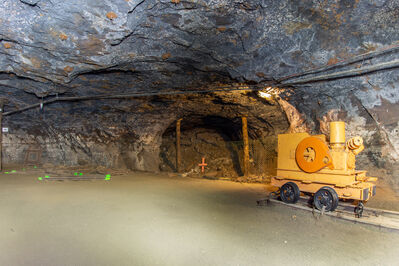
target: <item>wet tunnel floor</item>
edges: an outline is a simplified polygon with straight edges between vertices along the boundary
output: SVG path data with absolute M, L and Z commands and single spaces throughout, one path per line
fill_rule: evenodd
M 89 181 L 41 182 L 33 175 L 0 175 L 0 265 L 278 265 L 399 265 L 399 233 L 325 217 L 317 220 L 309 213 L 282 206 L 258 207 L 254 201 L 264 196 L 264 187 L 260 185 L 173 177 L 141 173 L 135 173 L 130 175 L 114 177 L 109 181 Z

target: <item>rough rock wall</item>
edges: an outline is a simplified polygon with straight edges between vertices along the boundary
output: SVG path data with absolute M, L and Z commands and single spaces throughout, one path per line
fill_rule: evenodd
M 230 81 L 253 82 L 272 81 L 312 68 L 334 63 L 361 53 L 374 50 L 384 45 L 394 44 L 398 39 L 398 2 L 394 0 L 382 0 L 350 1 L 346 0 L 262 1 L 181 1 L 177 4 L 167 0 L 94 1 L 84 0 L 61 1 L 56 3 L 47 0 L 23 1 L 4 0 L 0 10 L 0 33 L 1 47 L 0 70 L 3 74 L 1 85 L 33 93 L 40 97 L 64 93 L 82 94 L 106 92 L 130 92 L 139 90 L 183 88 L 210 84 L 215 81 Z
M 8 100 L 5 107 L 5 112 L 61 96 L 75 96 L 180 90 L 240 82 L 252 85 L 291 87 L 292 93 L 287 98 L 282 95 L 286 107 L 293 106 L 287 113 L 291 123 L 317 133 L 326 131 L 326 122 L 337 117 L 348 122 L 348 135 L 363 134 L 369 146 L 359 157 L 360 164 L 387 169 L 386 177 L 398 183 L 397 162 L 399 144 L 397 111 L 398 95 L 398 50 L 399 30 L 399 2 L 395 0 L 371 0 L 359 1 L 337 0 L 272 1 L 200 0 L 195 1 L 139 0 L 96 1 L 82 0 L 61 1 L 37 0 L 3 0 L 0 9 L 0 94 Z M 72 111 L 64 113 L 64 121 L 54 112 L 59 106 L 45 108 L 55 114 L 49 123 L 57 136 L 66 134 L 61 125 L 71 120 L 76 125 L 84 124 L 88 118 L 95 128 L 104 132 L 109 122 L 103 115 L 111 117 L 126 116 L 134 122 L 127 126 L 116 118 L 114 125 L 122 132 L 139 132 L 140 143 L 154 142 L 154 153 L 160 144 L 159 137 L 173 119 L 192 112 L 201 113 L 206 108 L 190 98 L 178 106 L 178 100 L 169 99 L 163 100 L 151 98 L 145 103 L 127 105 L 124 101 L 116 102 L 105 112 L 93 112 L 104 107 L 104 103 L 70 103 Z M 43 121 L 32 112 L 27 114 L 14 114 L 5 121 L 22 130 L 19 139 L 31 134 L 38 136 L 37 132 L 30 133 L 27 129 L 39 126 Z M 237 116 L 246 110 L 255 109 L 268 103 L 256 102 L 250 107 L 215 99 L 214 111 L 228 109 L 226 116 Z M 270 133 L 267 114 L 257 120 L 254 113 L 254 124 Z M 340 62 L 368 52 L 377 54 L 345 65 Z M 308 70 L 327 66 L 332 67 L 307 75 L 297 75 Z M 135 111 L 141 109 L 140 104 L 150 106 L 148 115 Z M 91 137 L 90 127 L 84 127 L 78 134 Z M 155 130 L 144 121 L 159 125 Z M 166 112 L 165 116 L 157 116 L 156 112 Z M 386 53 L 377 52 L 389 47 Z M 211 100 L 200 102 L 206 106 Z M 292 126 L 290 131 L 295 131 L 297 127 Z
M 28 111 L 18 116 L 7 116 L 2 126 L 9 127 L 9 132 L 4 134 L 4 163 L 24 163 L 28 146 L 39 146 L 43 151 L 41 163 L 46 163 L 68 165 L 100 165 L 108 167 L 122 167 L 134 170 L 153 171 L 159 171 L 159 154 L 162 138 L 166 131 L 174 130 L 177 118 L 182 118 L 182 130 L 203 127 L 204 120 L 209 121 L 211 127 L 220 130 L 227 126 L 219 121 L 234 121 L 235 128 L 224 128 L 237 140 L 241 138 L 241 115 L 247 115 L 250 128 L 250 136 L 254 139 L 285 132 L 288 127 L 288 122 L 284 112 L 276 102 L 267 101 L 253 93 L 219 93 L 197 96 L 180 96 L 177 102 L 175 96 L 158 98 L 129 100 L 107 100 L 100 103 L 96 101 L 78 102 L 73 104 L 67 103 L 58 103 Z
M 8 118 L 3 125 L 9 128 L 9 132 L 3 134 L 3 162 L 11 164 L 25 164 L 28 147 L 40 147 L 42 152 L 40 164 L 50 163 L 56 165 L 64 165 L 68 166 L 85 165 L 128 168 L 133 170 L 154 171 L 159 171 L 159 148 L 161 144 L 161 137 L 163 132 L 175 118 L 169 114 L 161 113 L 140 117 L 134 114 L 112 112 L 112 102 L 102 106 L 102 111 L 90 109 L 86 103 L 86 109 L 73 116 L 74 110 L 67 105 L 53 106 L 53 108 L 31 111 L 25 114 L 25 121 L 30 119 L 35 122 L 33 127 L 31 123 L 23 123 Z M 131 104 L 125 104 L 126 108 L 136 108 L 137 112 L 148 112 L 146 105 L 140 108 L 140 103 Z
M 221 128 L 198 127 L 181 132 L 181 155 L 182 159 L 180 167 L 183 175 L 198 177 L 204 175 L 208 177 L 214 177 L 218 178 L 222 177 L 235 179 L 243 175 L 243 141 L 240 139 L 235 139 L 221 131 Z M 269 180 L 269 177 L 276 174 L 277 160 L 277 135 L 273 135 L 255 139 L 250 139 L 249 143 L 250 165 L 250 173 L 252 180 L 261 181 Z M 166 134 L 163 138 L 160 155 L 161 160 L 160 169 L 163 171 L 176 171 L 176 138 L 175 134 Z M 199 165 L 203 157 L 207 165 L 203 174 Z M 226 127 L 225 130 L 232 130 L 233 128 Z

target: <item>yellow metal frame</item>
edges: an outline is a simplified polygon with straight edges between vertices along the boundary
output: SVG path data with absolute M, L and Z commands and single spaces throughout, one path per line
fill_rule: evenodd
M 325 186 L 332 187 L 337 193 L 339 198 L 344 199 L 350 199 L 362 201 L 367 202 L 375 193 L 375 184 L 368 182 L 358 182 L 354 184 L 347 186 L 336 186 L 332 184 L 311 182 L 306 180 L 299 180 L 289 179 L 282 177 L 275 176 L 271 180 L 271 185 L 278 187 L 284 186 L 283 185 L 288 182 L 292 182 L 296 184 L 301 192 L 305 192 L 314 194 L 321 188 Z
M 346 199 L 352 199 L 362 201 L 368 201 L 375 193 L 375 184 L 373 183 L 377 178 L 366 176 L 366 171 L 355 171 L 355 158 L 357 154 L 363 150 L 363 143 L 360 137 L 345 142 L 345 124 L 342 122 L 333 122 L 330 124 L 331 134 L 330 139 L 334 142 L 327 143 L 325 135 L 312 136 L 318 139 L 315 145 L 309 144 L 309 139 L 310 135 L 306 133 L 280 134 L 278 137 L 278 161 L 277 176 L 270 179 L 273 186 L 280 187 L 290 181 L 296 183 L 301 192 L 315 193 L 324 186 L 332 187 L 337 193 L 339 198 Z M 325 167 L 320 170 L 312 172 L 306 172 L 298 166 L 299 162 L 303 164 L 303 160 L 298 162 L 298 149 L 303 153 L 303 143 L 304 139 L 309 147 L 315 149 L 313 154 L 328 154 L 328 159 L 333 161 L 324 165 L 330 167 Z M 320 163 L 316 160 L 306 158 L 309 163 Z M 352 145 L 357 142 L 360 145 Z M 325 145 L 325 147 L 320 147 L 320 145 Z M 302 150 L 297 148 L 302 146 Z

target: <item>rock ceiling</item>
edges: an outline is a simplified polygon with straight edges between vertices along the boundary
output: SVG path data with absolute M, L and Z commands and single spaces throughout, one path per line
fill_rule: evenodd
M 80 0 L 59 1 L 51 0 L 3 0 L 0 9 L 0 97 L 6 98 L 5 112 L 11 112 L 36 103 L 35 109 L 6 118 L 6 124 L 29 128 L 44 122 L 59 127 L 92 124 L 92 128 L 100 127 L 102 132 L 108 132 L 101 123 L 105 120 L 109 128 L 123 124 L 141 136 L 152 130 L 156 139 L 177 117 L 195 115 L 218 115 L 231 118 L 243 113 L 249 115 L 249 122 L 254 134 L 258 131 L 278 133 L 290 128 L 305 126 L 309 130 L 324 132 L 326 121 L 339 117 L 350 123 L 349 132 L 368 130 L 370 139 L 377 133 L 390 150 L 395 152 L 399 145 L 399 138 L 395 135 L 399 125 L 385 114 L 383 110 L 391 110 L 399 100 L 398 79 L 399 2 L 395 0 L 310 0 L 296 1 L 248 0 L 106 0 L 102 1 Z M 238 85 L 261 88 L 269 86 L 287 89 L 278 102 L 266 102 L 252 93 L 207 94 L 200 96 L 134 98 L 96 101 L 54 103 L 43 108 L 49 112 L 43 113 L 39 106 L 42 101 L 56 101 L 57 97 L 76 97 L 87 96 L 198 90 Z

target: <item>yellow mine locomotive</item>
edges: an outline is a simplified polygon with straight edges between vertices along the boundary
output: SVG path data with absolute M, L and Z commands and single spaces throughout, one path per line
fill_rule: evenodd
M 363 208 L 363 203 L 369 200 L 376 192 L 376 187 L 374 183 L 378 178 L 366 177 L 366 171 L 361 171 L 355 170 L 355 158 L 364 148 L 362 138 L 358 136 L 345 141 L 345 123 L 341 121 L 337 122 L 330 122 L 330 136 L 328 144 L 325 135 L 317 135 L 311 136 L 307 133 L 280 134 L 278 137 L 278 157 L 277 176 L 271 178 L 271 184 L 279 188 L 281 200 L 287 203 L 296 203 L 300 197 L 300 192 L 314 196 L 314 205 L 317 209 L 325 211 L 332 211 L 336 209 L 339 199 L 350 199 L 359 201 L 358 208 Z

